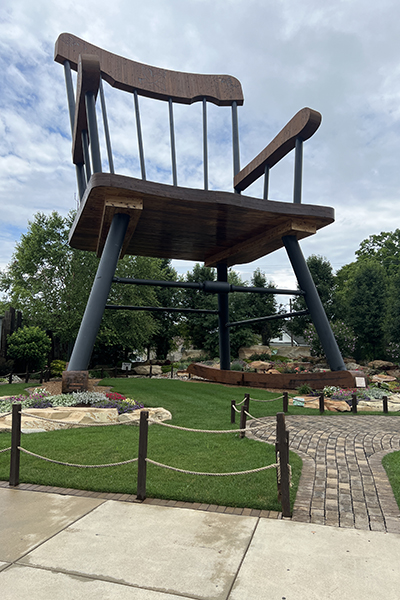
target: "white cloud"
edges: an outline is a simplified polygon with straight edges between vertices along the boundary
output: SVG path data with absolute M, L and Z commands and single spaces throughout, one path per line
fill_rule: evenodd
M 67 0 L 60 5 L 48 0 L 5 0 L 0 11 L 0 189 L 3 241 L 0 263 L 6 265 L 12 254 L 12 240 L 6 227 L 12 225 L 23 231 L 34 212 L 57 210 L 64 214 L 73 207 L 76 188 L 74 169 L 70 161 L 70 134 L 62 68 L 53 62 L 54 41 L 61 32 L 68 31 L 115 53 L 164 68 L 209 73 L 230 73 L 241 79 L 246 101 L 240 112 L 242 166 L 252 159 L 299 109 L 309 105 L 323 114 L 321 129 L 305 144 L 303 202 L 331 206 L 336 210 L 336 223 L 301 243 L 305 256 L 314 253 L 328 257 L 335 269 L 352 260 L 361 241 L 373 233 L 395 229 L 400 185 L 400 88 L 399 5 L 393 0 L 382 0 L 379 5 L 368 0 L 334 1 L 323 4 L 318 0 L 284 0 L 149 0 L 145 3 L 134 0 L 90 0 L 80 5 Z M 200 106 L 175 108 L 179 182 L 188 185 L 202 185 Z M 113 145 L 119 172 L 138 176 L 137 146 L 132 99 L 107 89 L 110 121 L 113 127 Z M 228 149 L 231 116 L 215 107 L 209 107 L 211 181 L 214 186 L 226 190 L 231 184 L 232 159 Z M 146 156 L 152 173 L 152 161 L 161 163 L 164 181 L 171 181 L 167 125 L 161 125 L 164 107 L 142 101 Z M 252 265 L 236 268 L 246 280 L 258 265 L 279 285 L 293 288 L 294 278 L 283 250 Z M 293 160 L 291 156 L 272 170 L 270 198 L 291 201 Z M 248 194 L 260 195 L 262 186 L 259 181 Z M 149 132 L 148 123 L 156 116 L 156 132 Z M 189 124 L 188 112 L 196 114 L 194 124 Z

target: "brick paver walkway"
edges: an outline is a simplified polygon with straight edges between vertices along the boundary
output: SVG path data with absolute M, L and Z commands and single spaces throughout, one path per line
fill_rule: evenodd
M 286 416 L 286 426 L 289 431 L 289 445 L 303 460 L 303 469 L 293 512 L 293 520 L 334 526 L 400 533 L 400 512 L 381 461 L 385 454 L 400 449 L 400 417 L 382 416 L 333 415 L 329 416 Z M 268 417 L 248 423 L 255 437 L 274 444 L 276 433 L 276 417 Z

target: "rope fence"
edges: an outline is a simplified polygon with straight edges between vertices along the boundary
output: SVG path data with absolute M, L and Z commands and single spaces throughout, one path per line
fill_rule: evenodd
M 196 429 L 173 425 L 149 418 L 149 411 L 142 410 L 140 414 L 139 433 L 138 457 L 118 462 L 92 465 L 72 463 L 54 459 L 37 454 L 26 449 L 21 446 L 21 426 L 22 416 L 28 416 L 58 423 L 62 422 L 28 413 L 24 413 L 21 409 L 21 404 L 14 404 L 12 408 L 12 419 L 11 446 L 0 451 L 0 453 L 11 451 L 10 462 L 10 475 L 9 482 L 10 486 L 19 486 L 20 462 L 20 454 L 22 453 L 47 462 L 69 467 L 87 469 L 114 467 L 138 462 L 137 485 L 137 500 L 144 500 L 146 496 L 147 463 L 163 468 L 188 475 L 216 477 L 250 475 L 276 468 L 277 476 L 278 499 L 282 502 L 282 516 L 290 516 L 290 501 L 289 490 L 291 477 L 290 472 L 288 442 L 288 432 L 286 431 L 284 413 L 277 413 L 277 419 L 276 463 L 242 471 L 222 472 L 201 472 L 183 469 L 155 461 L 147 456 L 148 432 L 149 423 L 153 423 L 173 429 L 187 432 L 217 434 L 226 433 L 238 433 L 241 438 L 246 434 L 246 423 L 238 429 L 214 430 Z M 241 415 L 245 420 L 250 398 L 248 393 L 242 403 Z M 82 424 L 86 426 L 101 426 L 113 424 Z M 71 426 L 72 422 L 64 422 Z M 83 425 L 78 422 L 73 425 Z

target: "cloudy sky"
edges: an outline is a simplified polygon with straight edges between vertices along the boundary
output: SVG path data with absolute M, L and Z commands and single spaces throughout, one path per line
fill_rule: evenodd
M 316 253 L 327 257 L 335 270 L 352 261 L 361 241 L 371 235 L 400 227 L 400 4 L 394 0 L 343 0 L 145 0 L 87 0 L 82 2 L 39 0 L 3 0 L 0 10 L 0 190 L 1 200 L 0 247 L 0 268 L 4 268 L 10 260 L 15 244 L 36 212 L 56 210 L 63 214 L 76 207 L 75 171 L 70 160 L 70 134 L 62 66 L 53 62 L 54 44 L 60 32 L 69 32 L 115 53 L 159 67 L 192 72 L 233 74 L 242 82 L 246 102 L 239 113 L 241 132 L 241 166 L 251 160 L 301 107 L 310 106 L 323 114 L 321 129 L 305 144 L 303 202 L 335 207 L 337 222 L 301 243 L 305 256 Z M 131 100 L 117 100 L 107 89 L 111 122 L 117 126 L 113 142 L 118 154 L 117 172 L 138 176 Z M 218 160 L 211 177 L 214 186 L 229 190 L 232 176 L 231 157 L 223 157 L 229 137 L 229 115 L 226 110 L 212 107 L 210 114 L 210 155 Z M 187 166 L 187 159 L 196 153 L 196 131 L 200 126 L 200 105 L 194 107 L 195 121 L 184 134 L 188 106 L 177 112 L 178 158 L 178 175 L 183 185 L 196 185 L 200 174 Z M 283 249 L 255 263 L 236 268 L 246 280 L 257 265 L 279 286 L 294 286 L 294 277 Z M 154 136 L 147 129 L 146 115 L 161 116 L 160 110 L 143 102 L 146 155 L 161 162 L 160 180 L 168 182 L 167 149 L 159 130 Z M 291 201 L 293 161 L 292 154 L 271 171 L 270 199 Z M 261 183 L 249 189 L 249 195 L 261 195 Z M 193 265 L 174 263 L 181 274 Z

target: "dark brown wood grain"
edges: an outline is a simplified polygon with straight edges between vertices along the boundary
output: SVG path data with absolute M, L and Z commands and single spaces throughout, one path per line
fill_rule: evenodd
M 136 89 L 139 95 L 166 101 L 170 98 L 175 102 L 186 104 L 191 104 L 204 98 L 219 106 L 230 105 L 235 101 L 239 105 L 243 105 L 243 95 L 240 82 L 234 77 L 227 75 L 207 75 L 178 72 L 155 67 L 127 59 L 102 49 L 79 38 L 69 33 L 63 33 L 58 37 L 55 47 L 55 61 L 63 64 L 68 59 L 72 69 L 77 70 L 80 54 L 87 54 L 99 56 L 101 72 L 104 79 L 113 87 L 126 91 L 132 92 Z
M 258 388 L 281 389 L 297 389 L 301 384 L 308 383 L 314 389 L 321 389 L 327 386 L 338 386 L 344 388 L 356 388 L 356 378 L 365 378 L 364 373 L 359 371 L 328 371 L 320 373 L 303 373 L 293 374 L 285 373 L 275 374 L 231 371 L 221 370 L 198 363 L 193 363 L 186 369 L 190 374 L 198 376 L 211 381 L 231 385 L 238 385 Z
M 118 175 L 97 172 L 91 177 L 70 234 L 70 243 L 73 247 L 90 251 L 97 251 L 99 237 L 104 238 L 108 228 L 102 226 L 105 203 L 122 202 L 135 208 L 135 201 L 141 201 L 143 206 L 135 230 L 124 251 L 128 254 L 199 261 L 214 267 L 219 260 L 226 262 L 228 266 L 250 262 L 282 246 L 282 235 L 296 235 L 300 240 L 334 221 L 334 211 L 331 207 L 270 201 L 227 192 L 209 191 L 171 186 Z
M 265 149 L 261 152 L 245 167 L 234 177 L 234 186 L 237 191 L 242 191 L 264 174 L 265 166 L 272 167 L 295 147 L 296 138 L 299 137 L 304 141 L 308 139 L 313 135 L 320 125 L 322 118 L 320 113 L 309 108 L 303 108 L 292 118 Z
M 77 82 L 77 88 L 75 109 L 74 128 L 72 144 L 72 155 L 74 164 L 84 163 L 81 132 L 85 129 L 88 130 L 87 121 L 85 99 L 86 92 L 93 92 L 96 98 L 98 93 L 100 82 L 100 64 L 97 56 L 87 54 L 79 55 Z

